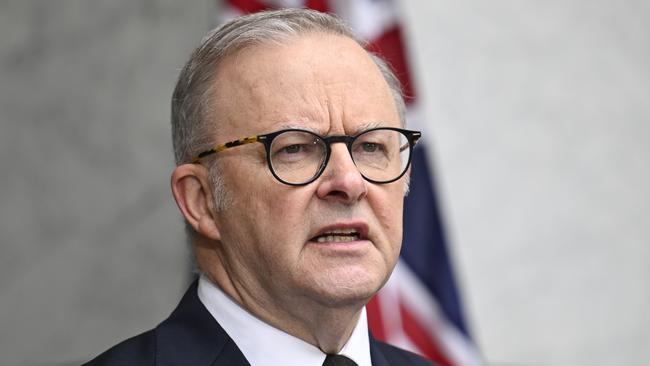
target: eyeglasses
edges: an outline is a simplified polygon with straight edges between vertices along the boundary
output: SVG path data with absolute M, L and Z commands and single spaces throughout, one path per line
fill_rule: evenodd
M 323 173 L 331 155 L 331 143 L 345 143 L 352 158 L 361 175 L 369 182 L 380 184 L 391 183 L 403 176 L 410 164 L 412 150 L 421 136 L 421 132 L 389 127 L 380 127 L 366 130 L 354 136 L 342 135 L 335 135 L 324 137 L 309 131 L 298 129 L 286 129 L 267 134 L 253 136 L 217 145 L 213 148 L 199 154 L 192 162 L 198 164 L 201 158 L 238 146 L 256 142 L 260 142 L 265 146 L 268 166 L 274 177 L 284 184 L 295 186 L 305 185 L 314 181 Z

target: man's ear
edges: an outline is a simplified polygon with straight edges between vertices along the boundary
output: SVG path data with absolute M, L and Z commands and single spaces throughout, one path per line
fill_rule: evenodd
M 186 220 L 194 229 L 197 232 L 208 238 L 215 240 L 220 240 L 220 233 L 214 217 L 214 205 L 212 188 L 209 182 L 207 169 L 201 165 L 197 164 L 184 164 L 176 167 L 172 173 L 171 180 L 171 186 L 174 198 L 179 208 Z

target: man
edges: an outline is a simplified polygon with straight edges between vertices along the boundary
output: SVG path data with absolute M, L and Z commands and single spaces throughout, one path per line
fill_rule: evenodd
M 374 340 L 368 334 L 364 305 L 386 282 L 397 260 L 401 244 L 403 197 L 407 191 L 410 155 L 420 133 L 404 129 L 404 104 L 397 80 L 383 61 L 365 51 L 345 25 L 332 16 L 312 11 L 295 9 L 253 14 L 233 20 L 207 36 L 182 71 L 172 101 L 173 137 L 177 166 L 171 177 L 173 195 L 186 221 L 200 278 L 192 285 L 173 314 L 153 330 L 126 341 L 96 358 L 88 365 L 360 365 L 431 365 L 425 359 Z

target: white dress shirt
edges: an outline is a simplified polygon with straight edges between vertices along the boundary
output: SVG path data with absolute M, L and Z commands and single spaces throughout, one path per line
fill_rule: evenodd
M 298 338 L 268 324 L 251 314 L 241 307 L 220 289 L 205 277 L 201 276 L 198 287 L 198 297 L 210 313 L 237 345 L 252 366 L 322 366 L 326 356 L 320 349 Z M 366 311 L 364 307 L 358 321 L 349 339 L 339 354 L 344 355 L 356 362 L 360 366 L 371 366 L 371 361 Z

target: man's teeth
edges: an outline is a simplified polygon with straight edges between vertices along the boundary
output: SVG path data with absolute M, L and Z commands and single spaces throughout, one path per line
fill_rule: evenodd
M 357 232 L 353 231 L 338 230 L 334 230 L 334 231 L 321 235 L 315 238 L 317 243 L 334 242 L 349 242 L 354 241 L 359 239 L 359 235 Z

